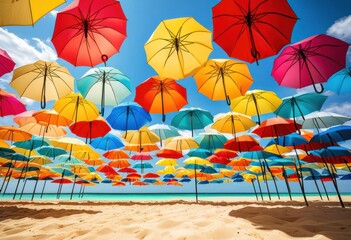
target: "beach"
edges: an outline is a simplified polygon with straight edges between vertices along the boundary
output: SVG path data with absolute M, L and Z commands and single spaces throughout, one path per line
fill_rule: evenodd
M 350 197 L 344 197 L 346 209 L 341 208 L 335 197 L 331 197 L 330 201 L 320 201 L 315 198 L 309 198 L 310 207 L 306 207 L 301 199 L 290 201 L 286 199 L 258 202 L 251 198 L 246 199 L 230 198 L 223 199 L 219 198 L 203 199 L 197 204 L 192 201 L 177 200 L 161 201 L 61 201 L 0 201 L 0 223 L 1 239 L 11 240 L 24 239 L 122 239 L 130 240 L 137 239 L 185 239 L 189 240 L 204 239 L 292 239 L 296 238 L 305 239 L 350 239 L 351 233 L 350 226 L 351 206 Z

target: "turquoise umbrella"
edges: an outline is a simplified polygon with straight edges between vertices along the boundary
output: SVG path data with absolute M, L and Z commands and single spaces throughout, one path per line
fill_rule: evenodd
M 193 139 L 201 146 L 199 147 L 203 149 L 207 149 L 211 152 L 213 152 L 218 148 L 223 148 L 228 139 L 223 135 L 221 134 L 215 133 L 211 133 L 207 132 L 205 133 L 201 133 Z
M 177 129 L 171 126 L 164 124 L 156 124 L 149 127 L 149 129 L 157 135 L 160 139 L 160 144 L 162 147 L 162 140 L 164 140 L 168 138 L 173 137 L 180 136 L 180 134 Z
M 197 148 L 199 149 L 194 149 L 189 151 L 187 154 L 189 157 L 195 157 L 206 158 L 210 156 L 211 156 L 211 152 L 209 150 L 205 149 Z
M 292 118 L 296 124 L 296 117 L 302 117 L 303 121 L 305 119 L 304 116 L 310 113 L 315 111 L 319 111 L 326 100 L 327 96 L 316 93 L 312 92 L 314 93 L 299 94 L 285 98 L 282 99 L 283 101 L 281 105 L 276 109 L 275 113 L 279 116 L 285 118 Z
M 111 67 L 100 67 L 98 68 L 94 68 L 90 70 L 85 74 L 82 77 L 77 83 L 78 89 L 85 98 L 90 101 L 98 105 L 101 105 L 101 115 L 104 116 L 104 111 L 105 105 L 110 106 L 114 106 L 119 104 L 124 99 L 131 94 L 131 90 L 130 81 L 123 73 L 116 69 Z
M 49 157 L 53 158 L 53 160 L 58 156 L 62 155 L 67 153 L 64 149 L 58 148 L 51 146 L 43 146 L 35 150 L 40 154 Z
M 332 75 L 328 81 L 326 87 L 327 90 L 330 90 L 338 94 L 347 94 L 351 93 L 351 67 L 349 67 L 341 70 Z
M 177 128 L 185 130 L 191 130 L 193 137 L 193 131 L 196 129 L 202 129 L 213 122 L 213 118 L 212 114 L 208 111 L 204 110 L 200 108 L 185 108 L 181 110 L 172 118 L 171 125 Z
M 305 115 L 305 119 L 303 123 L 302 128 L 307 129 L 315 129 L 328 128 L 330 127 L 344 124 L 346 122 L 351 120 L 351 118 L 349 117 L 333 113 L 325 112 L 314 112 L 307 115 Z
M 149 163 L 137 163 L 133 165 L 133 168 L 145 169 L 149 168 L 153 168 L 153 166 Z

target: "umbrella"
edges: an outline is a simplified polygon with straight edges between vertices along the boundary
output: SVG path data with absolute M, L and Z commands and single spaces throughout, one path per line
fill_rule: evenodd
M 109 125 L 107 123 L 105 119 L 99 116 L 97 119 L 90 121 L 82 121 L 76 122 L 69 127 L 72 133 L 80 137 L 86 138 L 86 142 L 89 139 L 95 138 L 105 136 L 111 129 Z
M 151 77 L 136 87 L 136 91 L 135 102 L 139 103 L 142 107 L 150 113 L 162 114 L 162 121 L 164 122 L 166 118 L 165 113 L 173 112 L 177 112 L 184 106 L 188 104 L 186 93 L 186 89 L 180 85 L 174 80 L 169 78 L 164 78 L 156 76 Z
M 217 117 L 215 116 L 214 122 L 211 127 L 212 128 L 222 133 L 228 133 L 233 134 L 234 138 L 236 138 L 236 133 L 248 131 L 247 130 L 256 125 L 255 123 L 250 117 L 240 113 L 234 112 L 228 112 L 227 114 L 221 115 Z
M 311 112 L 320 111 L 320 110 L 327 98 L 327 96 L 318 94 L 316 93 L 308 93 L 304 94 L 300 94 L 292 96 L 285 98 L 282 99 L 282 103 L 275 111 L 276 114 L 281 117 L 286 118 L 293 118 L 294 122 L 296 122 L 296 117 L 302 117 L 303 120 L 305 120 L 305 115 L 311 113 Z
M 2 117 L 12 115 L 16 115 L 26 111 L 26 108 L 24 103 L 17 99 L 16 95 L 9 93 L 1 89 L 0 90 L 0 117 Z M 1 63 L 1 59 L 0 61 Z
M 252 1 L 248 0 L 242 1 L 223 0 L 212 8 L 214 35 L 214 40 L 218 45 L 222 47 L 229 56 L 246 61 L 251 63 L 278 53 L 282 47 L 289 43 L 292 33 L 293 28 L 297 20 L 297 17 L 286 0 L 272 0 L 268 1 L 262 0 Z
M 241 135 L 241 136 L 228 140 L 224 145 L 225 148 L 228 149 L 235 151 L 243 152 L 246 151 L 251 151 L 249 150 L 255 147 L 259 147 L 259 143 L 256 139 L 251 136 L 247 135 Z
M 64 59 L 72 64 L 76 66 L 94 66 L 103 62 L 105 63 L 110 57 L 119 51 L 121 45 L 126 37 L 126 18 L 124 14 L 119 1 L 109 0 L 102 0 L 98 1 L 88 0 L 77 0 L 68 6 L 57 14 L 54 32 L 52 37 L 52 41 L 59 57 Z
M 315 84 L 326 82 L 333 74 L 342 69 L 345 68 L 346 62 L 346 56 L 349 45 L 348 43 L 327 35 L 322 34 L 313 36 L 291 45 L 283 49 L 279 56 L 275 59 L 271 75 L 278 83 L 280 85 L 293 88 L 302 88 L 311 85 L 313 85 L 314 90 L 318 93 L 323 92 L 324 88 L 321 83 L 321 90 L 317 90 Z
M 119 130 L 123 130 L 128 132 L 128 130 L 137 130 L 147 123 L 151 121 L 152 121 L 150 114 L 138 104 L 133 102 L 129 103 L 123 103 L 115 107 L 110 114 L 106 119 L 112 128 Z
M 60 148 L 56 148 L 52 146 L 43 146 L 35 150 L 40 154 L 51 158 L 53 158 L 53 160 L 58 156 L 68 153 L 66 151 Z
M 144 45 L 148 64 L 152 66 L 161 78 L 162 77 L 176 79 L 181 79 L 186 77 L 192 75 L 194 70 L 202 65 L 207 59 L 212 50 L 211 32 L 198 23 L 194 18 L 190 17 L 180 18 L 164 20 L 159 24 L 149 39 Z
M 161 159 L 158 161 L 156 163 L 157 166 L 178 166 L 178 164 L 176 160 L 171 158 L 163 158 L 165 159 Z
M 72 122 L 72 121 L 64 117 L 59 115 L 55 110 L 41 110 L 43 111 L 34 112 L 32 115 L 34 119 L 35 119 L 37 123 L 44 123 L 41 125 L 47 125 L 47 126 L 51 125 L 62 126 L 69 126 Z
M 74 79 L 71 75 L 67 69 L 54 62 L 47 62 L 39 60 L 31 64 L 25 65 L 15 69 L 10 85 L 12 87 L 16 90 L 21 97 L 24 97 L 38 101 L 41 103 L 41 108 L 45 108 L 48 101 L 61 99 L 74 90 Z
M 255 128 L 255 129 L 251 132 L 256 134 L 262 138 L 269 138 L 273 137 L 284 136 L 295 132 L 302 127 L 301 126 L 300 124 L 296 124 L 293 120 L 281 118 L 282 117 L 278 117 L 276 118 L 271 118 L 263 121 L 259 126 Z
M 351 118 L 349 117 L 333 113 L 327 112 L 323 112 L 319 111 L 321 112 L 314 112 L 309 114 L 304 117 L 305 118 L 303 123 L 302 126 L 305 129 L 316 129 L 327 128 L 338 125 L 342 125 L 346 122 L 351 120 Z
M 282 101 L 274 92 L 261 90 L 253 90 L 251 91 L 247 91 L 245 95 L 235 98 L 231 100 L 231 108 L 233 112 L 238 112 L 250 116 L 258 116 L 258 124 L 260 124 L 260 114 L 270 113 L 276 110 L 280 105 Z
M 138 152 L 150 152 L 158 150 L 160 150 L 156 143 L 149 143 L 147 144 L 141 144 L 143 145 L 137 144 L 129 144 L 125 145 L 125 146 L 124 150 Z
M 65 0 L 39 1 L 34 1 L 27 0 L 23 1 L 2 1 L 0 4 L 0 16 L 1 14 L 0 22 L 0 26 L 21 26 L 34 25 L 38 20 L 51 11 L 62 4 L 66 2 Z
M 339 126 L 337 126 L 331 127 L 322 132 L 318 133 L 320 134 L 315 134 L 310 141 L 311 142 L 317 142 L 334 144 L 338 142 L 342 142 L 351 139 L 351 126 L 343 125 Z
M 101 106 L 101 115 L 104 116 L 104 112 L 105 106 L 113 106 L 117 105 L 122 102 L 125 98 L 131 94 L 131 90 L 130 81 L 123 73 L 116 69 L 111 67 L 100 67 L 91 69 L 80 78 L 77 83 L 78 89 L 81 93 L 87 100 L 91 101 L 96 104 Z
M 12 72 L 15 66 L 15 63 L 8 54 L 5 50 L 1 49 L 0 50 L 0 77 L 7 73 Z M 1 21 L 3 18 L 0 19 L 0 20 Z
M 99 116 L 99 112 L 95 105 L 91 102 L 87 100 L 84 99 L 81 94 L 74 93 L 70 93 L 63 98 L 57 101 L 56 102 L 53 107 L 56 112 L 60 115 L 74 122 L 86 121 L 90 121 L 95 120 Z
M 247 91 L 253 82 L 253 80 L 246 64 L 232 60 L 228 59 L 211 59 L 206 62 L 196 73 L 194 76 L 197 85 L 198 91 L 206 96 L 212 100 L 225 100 L 229 106 L 231 102 L 230 100 L 236 97 L 244 95 Z
M 118 159 L 116 160 L 110 160 L 112 161 L 108 163 L 109 166 L 117 168 L 126 168 L 130 166 L 131 165 L 128 161 L 127 159 Z
M 191 130 L 192 134 L 193 137 L 194 135 L 194 129 L 202 129 L 213 122 L 213 118 L 212 114 L 208 111 L 204 110 L 200 108 L 184 108 L 172 118 L 171 125 L 175 127 L 180 129 Z
M 128 159 L 130 158 L 129 155 L 122 150 L 118 149 L 115 149 L 108 151 L 103 154 L 104 157 L 111 160 Z
M 171 149 L 180 152 L 184 150 L 188 150 L 194 148 L 199 148 L 199 145 L 194 139 L 182 136 L 177 136 L 179 137 L 170 138 L 166 140 L 165 149 Z
M 5 140 L 12 141 L 10 142 L 24 141 L 28 140 L 32 138 L 32 135 L 29 133 L 19 128 L 10 126 L 0 126 L 0 139 Z
M 44 125 L 37 123 L 28 123 L 20 127 L 23 130 L 31 134 L 38 136 L 42 136 L 44 140 L 44 138 L 45 136 L 54 138 L 61 137 L 65 136 L 67 133 L 64 128 L 54 125 Z
M 183 156 L 182 152 L 176 151 L 177 150 L 167 149 L 163 149 L 159 151 L 156 154 L 157 157 L 162 158 L 167 158 L 178 159 L 183 157 Z
M 338 94 L 349 94 L 351 91 L 351 67 L 347 67 L 349 68 L 345 68 L 337 72 L 331 76 L 326 85 L 326 89 L 337 93 Z
M 20 126 L 22 126 L 28 123 L 32 122 L 36 123 L 37 122 L 35 118 L 34 119 L 33 114 L 37 112 L 36 110 L 29 110 L 16 115 L 13 117 L 13 121 Z
M 63 138 L 52 140 L 51 141 L 52 145 L 58 148 L 61 148 L 67 151 L 69 151 L 69 155 L 71 158 L 72 152 L 72 151 L 83 150 L 85 150 L 87 146 L 85 143 L 78 139 L 74 138 L 67 137 L 63 137 Z M 60 156 L 62 156 L 61 154 Z
M 193 157 L 208 158 L 211 154 L 212 153 L 208 150 L 206 149 L 196 148 L 198 149 L 193 149 L 189 151 L 186 155 L 190 156 L 188 157 Z
M 94 139 L 91 143 L 91 147 L 92 146 L 97 149 L 101 149 L 105 151 L 111 150 L 113 149 L 120 148 L 124 146 L 123 142 L 117 137 L 112 134 L 106 134 L 105 136 Z
M 154 133 L 150 131 L 147 127 L 142 127 L 138 130 L 135 130 L 127 132 L 125 132 L 122 136 L 125 140 L 127 142 L 130 144 L 137 145 L 139 148 L 140 152 L 142 152 L 144 147 L 144 145 L 153 144 L 159 141 L 160 140 L 158 136 Z
M 201 133 L 194 138 L 195 141 L 199 144 L 200 148 L 209 150 L 212 154 L 217 148 L 223 148 L 225 143 L 227 140 L 227 139 L 224 135 L 216 133 L 206 132 L 205 133 Z
M 160 139 L 160 144 L 162 147 L 162 140 L 164 140 L 171 137 L 180 136 L 180 134 L 177 129 L 171 126 L 164 124 L 156 124 L 149 127 L 149 129 L 157 135 Z

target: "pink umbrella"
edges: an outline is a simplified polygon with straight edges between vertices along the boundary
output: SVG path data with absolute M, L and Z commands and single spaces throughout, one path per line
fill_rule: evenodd
M 327 35 L 322 34 L 313 36 L 299 42 L 286 47 L 275 60 L 271 75 L 272 75 L 279 85 L 295 88 L 302 88 L 313 84 L 314 90 L 318 93 L 322 93 L 324 89 L 323 85 L 321 83 L 321 90 L 317 90 L 315 84 L 325 82 L 336 72 L 344 68 L 346 64 L 346 56 L 349 45 L 348 43 Z
M 1 49 L 0 50 L 0 77 L 7 73 L 11 72 L 14 68 L 15 67 L 15 63 L 8 54 L 5 50 Z
M 2 117 L 10 115 L 16 115 L 25 111 L 26 111 L 26 109 L 25 105 L 21 101 L 17 99 L 16 95 L 9 93 L 1 89 L 0 90 L 0 117 Z

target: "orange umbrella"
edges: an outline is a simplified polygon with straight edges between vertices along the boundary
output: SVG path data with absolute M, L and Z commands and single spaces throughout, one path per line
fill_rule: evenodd
M 29 133 L 23 130 L 16 127 L 8 126 L 0 126 L 0 139 L 5 140 L 7 140 L 13 142 L 24 141 L 28 140 L 32 138 L 32 135 Z
M 113 160 L 107 164 L 111 167 L 118 168 L 126 168 L 130 166 L 131 165 L 128 161 L 127 159 L 119 159 L 117 160 Z
M 28 123 L 22 126 L 21 127 L 22 130 L 27 131 L 27 132 L 37 136 L 55 137 L 53 138 L 61 137 L 65 136 L 67 133 L 64 128 L 54 125 L 43 125 L 39 123 L 35 123 L 31 122 L 32 123 Z
M 20 127 L 28 123 L 34 122 L 35 123 L 37 122 L 35 118 L 34 119 L 33 114 L 37 112 L 38 111 L 32 110 L 15 115 L 13 119 L 15 123 L 17 123 Z
M 130 156 L 122 150 L 118 149 L 116 149 L 108 151 L 103 154 L 104 157 L 111 160 L 126 159 L 130 158 Z
M 45 123 L 48 125 L 65 126 L 69 126 L 72 122 L 72 121 L 60 115 L 54 110 L 44 110 L 36 112 L 31 115 L 35 118 L 38 123 L 44 122 Z
M 134 101 L 138 103 L 146 110 L 150 113 L 162 114 L 162 121 L 165 122 L 165 113 L 174 112 L 179 111 L 184 105 L 188 104 L 186 94 L 186 89 L 180 85 L 173 79 L 155 76 L 151 77 L 136 87 L 136 95 Z

